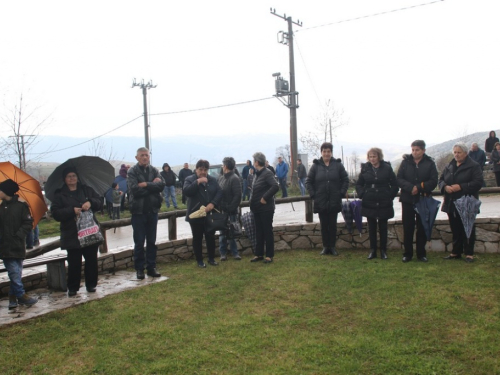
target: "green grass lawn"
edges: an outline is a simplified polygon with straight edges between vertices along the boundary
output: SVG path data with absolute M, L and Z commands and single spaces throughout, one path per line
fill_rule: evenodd
M 240 262 L 231 260 L 218 266 L 199 270 L 193 261 L 159 265 L 160 271 L 169 276 L 169 280 L 104 298 L 22 323 L 0 328 L 0 361 L 4 374 L 282 374 L 500 374 L 500 283 L 499 279 L 500 259 L 498 254 L 479 254 L 475 263 L 441 260 L 442 254 L 429 253 L 430 263 L 411 262 L 403 265 L 399 252 L 389 252 L 390 260 L 366 261 L 367 251 L 342 251 L 340 257 L 322 256 L 315 250 L 278 252 L 273 264 L 250 263 L 247 256 Z

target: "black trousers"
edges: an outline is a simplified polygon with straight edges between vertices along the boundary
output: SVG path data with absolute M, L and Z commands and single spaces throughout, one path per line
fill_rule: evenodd
M 265 256 L 270 258 L 274 258 L 274 242 L 273 223 L 274 211 L 269 211 L 258 213 L 254 212 L 254 216 L 256 229 L 256 245 L 255 256 L 264 256 L 264 244 L 265 246 Z
M 494 172 L 496 181 L 497 187 L 500 187 L 500 172 Z
M 416 233 L 416 252 L 418 258 L 426 257 L 425 245 L 427 240 L 420 216 L 418 215 L 414 209 L 414 205 L 410 203 L 402 203 L 402 215 L 404 238 L 404 256 L 411 259 L 413 256 L 413 237 L 415 230 L 415 224 L 417 228 Z
M 207 233 L 205 230 L 205 218 L 198 219 L 191 219 L 189 223 L 191 227 L 193 238 L 193 249 L 197 262 L 203 262 L 202 246 L 203 236 L 205 236 L 205 241 L 206 243 L 208 256 L 209 260 L 214 260 L 215 254 L 215 233 Z
M 380 249 L 386 252 L 387 248 L 388 228 L 388 220 L 386 219 L 371 218 L 367 218 L 369 232 L 370 246 L 370 250 L 377 250 L 377 223 L 380 237 Z
M 321 231 L 323 247 L 332 249 L 335 248 L 337 236 L 337 219 L 338 213 L 318 213 L 319 219 L 320 219 Z
M 455 206 L 450 204 L 450 209 L 453 208 L 452 212 L 448 214 L 449 222 L 452 233 L 453 244 L 452 249 L 452 254 L 461 255 L 465 252 L 465 255 L 473 256 L 474 252 L 474 248 L 476 236 L 475 231 L 475 224 L 473 225 L 470 238 L 468 240 L 466 234 L 461 218 L 459 214 L 456 210 Z
M 68 269 L 67 282 L 68 289 L 71 291 L 78 291 L 80 287 L 82 267 L 82 255 L 85 260 L 84 270 L 85 280 L 85 285 L 88 289 L 97 287 L 98 277 L 98 259 L 97 255 L 98 249 L 98 245 L 94 245 L 78 249 L 68 249 L 67 252 Z

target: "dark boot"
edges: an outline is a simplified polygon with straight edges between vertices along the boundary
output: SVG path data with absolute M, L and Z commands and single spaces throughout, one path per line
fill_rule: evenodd
M 28 307 L 32 306 L 38 302 L 38 299 L 33 297 L 30 297 L 26 294 L 24 294 L 24 295 L 18 298 L 18 303 L 21 305 L 28 306 Z
M 369 260 L 376 258 L 377 258 L 377 254 L 376 249 L 372 249 L 370 253 L 367 258 Z
M 339 255 L 335 248 L 336 247 L 334 247 L 330 249 L 330 254 L 334 255 L 332 256 L 337 256 Z
M 8 309 L 10 310 L 14 309 L 18 307 L 18 304 L 17 299 L 15 295 L 9 295 L 9 300 Z
M 326 255 L 331 254 L 330 249 L 326 247 L 325 246 L 320 254 L 321 255 Z
M 386 250 L 381 250 L 380 253 L 380 258 L 384 260 L 387 260 L 388 258 L 387 253 L 386 255 Z

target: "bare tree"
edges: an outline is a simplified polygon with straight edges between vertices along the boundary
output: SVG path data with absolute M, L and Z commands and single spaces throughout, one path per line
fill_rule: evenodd
M 4 103 L 4 113 L 0 115 L 0 120 L 2 127 L 7 129 L 1 133 L 7 136 L 2 135 L 0 148 L 3 156 L 9 159 L 15 159 L 21 169 L 25 170 L 30 162 L 39 160 L 43 157 L 42 153 L 29 159 L 30 150 L 40 142 L 39 136 L 44 129 L 50 124 L 52 113 L 46 114 L 42 109 L 41 105 L 32 104 L 24 98 L 25 96 L 22 92 L 12 107 Z
M 114 150 L 112 144 L 109 148 L 106 143 L 100 139 L 94 139 L 89 145 L 88 149 L 89 155 L 93 156 L 97 156 L 109 162 L 113 160 L 119 160 Z M 123 155 L 122 159 L 125 157 Z
M 290 145 L 288 144 L 284 145 L 277 148 L 276 149 L 276 154 L 274 162 L 275 165 L 277 163 L 277 159 L 278 157 L 282 157 L 285 162 L 291 167 L 290 165 L 291 155 Z
M 356 152 L 354 150 L 351 155 L 350 160 L 352 164 L 353 168 L 353 177 L 357 176 L 357 165 L 359 161 L 359 158 Z
M 450 162 L 454 157 L 453 153 L 449 152 L 447 153 L 445 153 L 436 158 L 435 162 L 439 174 L 441 174 L 441 173 L 444 169 Z
M 320 148 L 322 143 L 327 142 L 333 143 L 334 136 L 337 129 L 348 124 L 348 120 L 344 118 L 344 110 L 336 107 L 333 101 L 329 99 L 326 102 L 321 113 L 315 121 L 316 125 L 314 130 L 301 135 L 300 140 L 305 151 L 313 157 L 320 157 Z

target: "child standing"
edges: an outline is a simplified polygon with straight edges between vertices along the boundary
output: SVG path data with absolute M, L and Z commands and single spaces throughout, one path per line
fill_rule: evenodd
M 115 181 L 112 185 L 113 210 L 112 217 L 113 220 L 118 219 L 120 219 L 120 215 L 121 197 L 123 193 L 123 192 L 119 190 L 119 186 Z
M 0 183 L 0 199 L 3 201 L 0 205 L 0 257 L 3 261 L 10 280 L 9 301 L 8 310 L 17 308 L 19 303 L 21 305 L 32 306 L 38 302 L 37 298 L 29 297 L 25 292 L 22 280 L 22 276 L 23 262 L 26 255 L 25 241 L 27 233 L 32 230 L 33 220 L 30 213 L 28 205 L 15 194 L 19 189 L 19 185 L 14 181 L 9 179 Z

